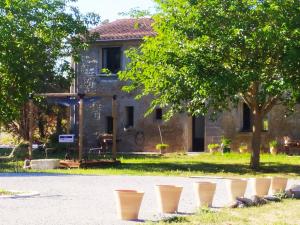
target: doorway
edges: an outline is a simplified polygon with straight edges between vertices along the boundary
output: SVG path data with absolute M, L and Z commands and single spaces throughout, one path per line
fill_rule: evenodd
M 205 140 L 204 142 L 205 134 L 205 118 L 204 116 L 200 116 L 198 117 L 193 117 L 192 127 L 193 131 L 192 130 L 193 136 L 193 151 L 196 152 L 204 152 L 205 148 Z

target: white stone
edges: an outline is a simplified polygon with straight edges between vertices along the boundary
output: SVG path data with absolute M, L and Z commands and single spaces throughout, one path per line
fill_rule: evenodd
M 31 160 L 30 166 L 31 164 L 31 169 L 40 170 L 54 169 L 59 168 L 60 162 L 60 160 L 58 159 L 40 159 L 36 160 Z

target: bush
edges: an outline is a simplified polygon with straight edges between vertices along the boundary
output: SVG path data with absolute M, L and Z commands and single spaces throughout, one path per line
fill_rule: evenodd
M 273 140 L 269 142 L 269 147 L 272 148 L 270 147 L 276 148 L 278 145 L 278 141 L 277 140 Z
M 20 143 L 16 148 L 14 151 L 14 155 L 13 153 L 15 159 L 19 160 L 23 160 L 29 156 L 28 154 L 28 150 L 29 144 L 26 142 L 22 142 L 24 143 Z
M 167 148 L 170 146 L 167 144 L 157 144 L 156 147 L 157 150 L 162 150 Z
M 212 144 L 208 144 L 208 149 L 215 149 L 220 147 L 220 145 L 216 143 L 210 143 Z

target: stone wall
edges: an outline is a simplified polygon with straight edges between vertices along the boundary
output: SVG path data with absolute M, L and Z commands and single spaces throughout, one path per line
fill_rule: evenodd
M 118 80 L 114 75 L 108 76 L 100 74 L 101 63 L 99 58 L 101 54 L 99 45 L 93 45 L 89 50 L 82 54 L 82 62 L 77 65 L 77 77 L 75 90 L 79 93 L 94 93 L 106 95 L 117 95 L 117 143 L 118 151 L 126 152 L 127 151 L 155 151 L 155 145 L 161 142 L 158 125 L 160 126 L 162 134 L 163 142 L 170 145 L 169 151 L 178 151 L 187 150 L 186 146 L 187 142 L 185 136 L 187 127 L 185 125 L 188 118 L 185 114 L 180 114 L 173 118 L 168 122 L 164 122 L 160 120 L 156 120 L 154 112 L 145 118 L 145 113 L 148 109 L 151 98 L 146 97 L 138 101 L 134 99 L 134 93 L 124 93 L 121 89 L 125 83 Z M 84 145 L 88 148 L 97 146 L 97 137 L 101 134 L 106 133 L 107 125 L 106 117 L 112 116 L 112 99 L 108 97 L 104 97 L 90 105 L 85 105 L 84 118 Z M 126 106 L 134 106 L 134 126 L 129 128 L 125 128 L 126 114 Z M 131 46 L 138 45 L 134 42 L 122 43 L 105 43 L 105 46 L 121 46 L 123 51 Z M 122 65 L 123 69 L 127 60 L 124 56 Z
M 217 121 L 213 122 L 207 122 L 206 133 L 206 146 L 210 143 L 217 143 L 220 137 L 224 136 L 232 140 L 232 150 L 238 151 L 239 146 L 243 143 L 247 144 L 249 149 L 251 149 L 251 144 L 252 132 L 245 132 L 241 131 L 242 127 L 242 114 L 242 103 L 235 109 L 230 112 L 225 112 L 221 115 Z M 276 139 L 280 142 L 282 148 L 283 142 L 283 137 L 288 136 L 295 140 L 300 140 L 300 106 L 297 105 L 295 113 L 286 117 L 287 112 L 286 108 L 282 106 L 278 105 L 271 110 L 271 112 L 267 115 L 268 125 L 268 130 L 262 132 L 262 150 L 268 151 L 268 143 L 272 140 Z
M 73 91 L 80 93 L 95 93 L 107 95 L 117 95 L 117 106 L 118 124 L 117 137 L 118 151 L 155 151 L 155 145 L 161 142 L 158 127 L 161 127 L 163 142 L 170 145 L 169 151 L 192 151 L 192 118 L 184 114 L 179 114 L 167 122 L 157 121 L 154 114 L 144 117 L 144 115 L 148 108 L 151 98 L 147 97 L 138 101 L 134 99 L 134 93 L 126 93 L 120 90 L 125 83 L 118 80 L 116 75 L 107 76 L 100 74 L 101 62 L 100 58 L 101 54 L 101 47 L 110 46 L 117 46 L 121 47 L 123 56 L 121 66 L 123 69 L 128 61 L 124 55 L 124 51 L 132 46 L 139 46 L 139 41 L 129 41 L 127 42 L 99 43 L 91 46 L 87 51 L 82 54 L 82 62 L 76 66 L 77 78 L 73 86 Z M 231 112 L 225 112 L 215 121 L 210 121 L 208 117 L 205 120 L 205 150 L 210 143 L 216 143 L 220 142 L 221 137 L 224 136 L 232 140 L 232 149 L 237 151 L 241 143 L 246 143 L 251 150 L 251 132 L 241 132 L 243 117 L 242 103 L 237 108 L 233 108 Z M 269 140 L 276 139 L 281 142 L 284 136 L 289 136 L 293 139 L 300 139 L 300 106 L 297 106 L 296 114 L 286 117 L 286 109 L 282 106 L 276 106 L 268 115 L 269 130 L 262 133 L 262 147 L 267 149 Z M 112 98 L 105 97 L 91 104 L 85 106 L 85 131 L 84 143 L 87 148 L 97 146 L 97 137 L 101 134 L 106 132 L 106 118 L 112 115 Z M 134 127 L 125 130 L 125 125 L 126 115 L 125 110 L 127 106 L 134 106 Z

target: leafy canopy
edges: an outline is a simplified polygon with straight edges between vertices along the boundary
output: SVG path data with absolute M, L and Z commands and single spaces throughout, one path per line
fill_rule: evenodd
M 0 3 L 0 122 L 9 122 L 17 118 L 20 114 L 20 108 L 27 100 L 29 93 L 36 92 L 44 92 L 48 90 L 56 90 L 66 86 L 72 75 L 70 64 L 66 59 L 71 56 L 77 61 L 79 53 L 86 44 L 83 44 L 84 38 L 88 38 L 88 26 L 96 24 L 99 20 L 98 16 L 91 14 L 83 15 L 79 13 L 78 9 L 70 6 L 73 1 L 61 0 L 2 0 Z
M 151 109 L 158 105 L 168 107 L 169 111 L 168 116 L 172 116 L 175 112 L 185 111 L 195 115 L 211 112 L 216 113 L 230 108 L 228 102 L 234 103 L 241 98 L 248 104 L 251 109 L 255 109 L 263 114 L 267 113 L 275 103 L 279 102 L 293 105 L 299 95 L 300 77 L 300 0 L 247 0 L 239 1 L 217 0 L 156 0 L 161 10 L 154 18 L 153 28 L 158 34 L 154 37 L 147 37 L 140 48 L 130 50 L 127 54 L 131 61 L 127 66 L 127 70 L 120 73 L 120 79 L 132 81 L 124 89 L 128 91 L 138 90 L 138 98 L 150 94 L 154 97 Z

